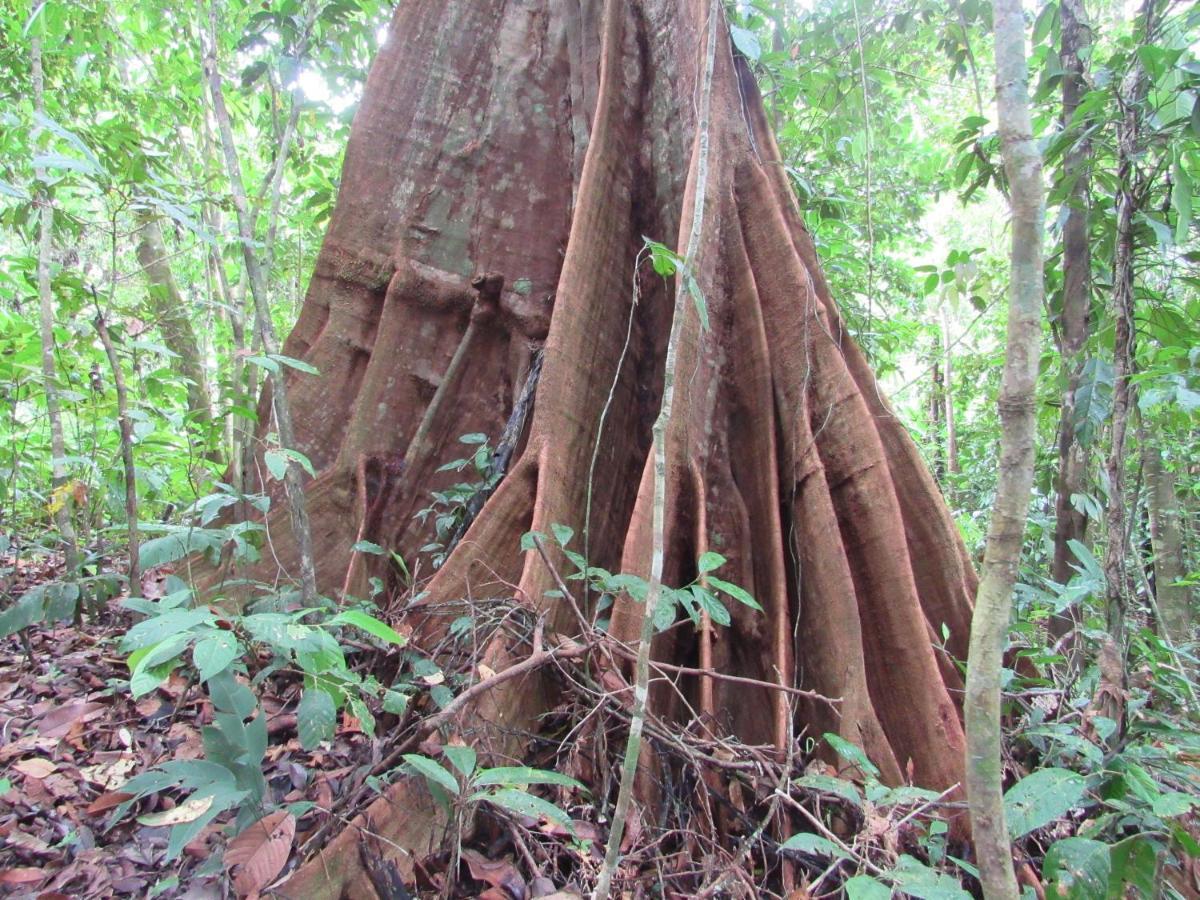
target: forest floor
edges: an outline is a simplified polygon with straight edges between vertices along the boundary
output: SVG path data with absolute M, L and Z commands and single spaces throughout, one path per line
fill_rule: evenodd
M 212 898 L 229 896 L 221 858 L 225 822 L 213 822 L 187 845 L 179 860 L 166 861 L 171 821 L 169 800 L 113 823 L 111 811 L 129 796 L 118 789 L 128 777 L 165 761 L 203 758 L 201 728 L 211 720 L 213 710 L 206 696 L 177 671 L 160 689 L 135 701 L 128 691 L 128 670 L 117 644 L 136 618 L 114 598 L 97 614 L 86 614 L 81 624 L 37 625 L 0 643 L 0 767 L 6 773 L 0 803 L 0 892 L 49 900 L 117 896 Z M 271 792 L 279 803 L 312 802 L 314 809 L 332 809 L 335 799 L 355 787 L 382 749 L 348 718 L 342 721 L 334 741 L 311 753 L 303 751 L 296 737 L 295 697 L 267 692 L 261 696 L 273 741 L 267 752 L 265 776 Z M 54 575 L 52 563 L 28 567 L 12 558 L 0 562 L 17 573 L 13 591 L 17 595 Z M 300 820 L 299 841 L 319 824 L 316 816 Z M 149 597 L 156 579 L 153 575 L 144 582 Z
M 235 889 L 225 860 L 229 815 L 221 816 L 188 842 L 177 859 L 168 858 L 170 829 L 188 814 L 167 792 L 145 799 L 120 820 L 113 811 L 132 796 L 120 790 L 126 779 L 169 761 L 204 759 L 202 729 L 213 721 L 213 707 L 205 692 L 178 670 L 155 691 L 135 700 L 130 693 L 126 655 L 118 648 L 122 637 L 140 617 L 122 607 L 123 594 L 84 614 L 81 623 L 36 624 L 0 642 L 0 896 L 36 897 L 40 900 L 126 896 L 211 900 L 245 893 Z M 382 729 L 369 737 L 350 714 L 341 715 L 333 740 L 308 753 L 299 743 L 295 710 L 301 689 L 301 678 L 278 672 L 258 688 L 270 740 L 264 763 L 268 809 L 286 807 L 296 813 L 296 833 L 285 849 L 290 859 L 277 884 L 333 831 L 376 796 L 396 764 L 396 746 L 407 736 L 403 729 Z M 500 852 L 513 847 L 497 845 L 493 829 L 491 845 L 463 846 L 456 896 L 572 898 L 532 868 L 525 878 Z M 63 561 L 42 558 L 34 564 L 10 554 L 0 556 L 0 570 L 9 572 L 6 588 L 14 597 L 54 580 Z M 417 890 L 442 895 L 450 857 L 443 851 L 420 861 Z M 148 599 L 159 597 L 170 566 L 144 575 L 141 594 Z M 565 831 L 538 832 L 539 851 L 549 859 L 565 840 Z M 580 821 L 581 832 L 596 837 L 591 824 Z M 393 897 L 414 897 L 401 885 Z M 532 829 L 536 819 L 516 823 Z

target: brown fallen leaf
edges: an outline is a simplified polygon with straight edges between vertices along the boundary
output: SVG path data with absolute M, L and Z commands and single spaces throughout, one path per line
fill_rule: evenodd
M 132 799 L 134 795 L 129 793 L 118 791 L 111 791 L 101 795 L 94 800 L 86 807 L 85 812 L 88 815 L 97 815 L 116 807 L 127 800 Z
M 62 706 L 56 707 L 47 712 L 38 723 L 38 733 L 44 737 L 64 737 L 77 722 L 87 722 L 101 714 L 106 708 L 105 704 L 97 702 L 73 701 Z
M 13 764 L 13 768 L 22 774 L 32 778 L 43 779 L 55 772 L 58 764 L 42 758 L 31 758 L 21 760 Z
M 15 867 L 0 871 L 0 884 L 11 885 L 27 885 L 39 883 L 47 877 L 47 873 L 43 869 L 35 867 Z
M 279 810 L 250 825 L 229 843 L 224 854 L 224 862 L 228 869 L 241 868 L 232 885 L 240 897 L 256 894 L 279 874 L 288 860 L 295 834 L 296 820 L 287 810 Z
M 466 849 L 462 851 L 462 858 L 466 862 L 472 878 L 490 885 L 492 889 L 502 890 L 516 900 L 524 900 L 528 895 L 527 885 L 510 860 L 489 860 L 477 851 Z

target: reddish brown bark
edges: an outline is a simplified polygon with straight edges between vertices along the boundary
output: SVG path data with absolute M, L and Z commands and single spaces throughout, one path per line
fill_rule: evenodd
M 791 727 L 839 733 L 864 746 L 888 779 L 945 789 L 961 781 L 963 743 L 954 663 L 938 649 L 945 624 L 953 657 L 964 657 L 975 577 L 937 488 L 840 319 L 787 185 L 753 80 L 721 30 L 713 88 L 708 184 L 694 185 L 694 109 L 708 4 L 673 0 L 590 3 L 404 2 L 373 70 L 349 143 L 340 197 L 299 322 L 283 352 L 319 366 L 321 377 L 289 376 L 300 448 L 321 472 L 309 491 L 319 579 L 328 591 L 340 586 L 365 514 L 366 537 L 413 558 L 431 534 L 412 515 L 455 476 L 434 470 L 462 453 L 457 436 L 480 431 L 497 440 L 538 346 L 545 354 L 529 433 L 509 473 L 430 584 L 426 605 L 413 614 L 420 635 L 432 639 L 441 626 L 429 609 L 449 597 L 511 596 L 550 615 L 550 628 L 571 627 L 546 565 L 517 546 L 522 532 L 562 523 L 582 533 L 589 466 L 598 440 L 589 546 L 592 564 L 644 575 L 649 566 L 649 429 L 658 411 L 673 286 L 643 272 L 636 309 L 629 289 L 643 234 L 682 248 L 694 197 L 708 204 L 694 270 L 706 298 L 711 329 L 691 315 L 681 337 L 676 399 L 668 446 L 665 583 L 685 584 L 706 548 L 729 558 L 720 575 L 754 593 L 766 614 L 741 607 L 704 645 L 688 626 L 665 633 L 653 648 L 659 659 L 702 660 L 721 672 L 805 687 L 841 700 L 839 714 L 818 703 L 791 708 L 784 692 L 712 680 L 682 679 L 683 697 L 745 741 L 779 744 Z M 542 675 L 499 685 L 464 713 L 482 750 L 520 755 L 520 746 L 488 723 L 525 727 L 545 707 Z M 288 896 L 361 896 L 365 883 L 350 827 L 284 888 Z M 420 785 L 405 779 L 368 810 L 371 827 L 402 846 L 422 851 L 437 833 Z M 637 634 L 641 607 L 621 598 L 611 621 L 617 637 Z M 294 559 L 284 515 L 271 516 L 272 547 L 286 566 Z M 665 692 L 651 696 L 656 716 L 684 718 L 685 703 Z M 488 271 L 505 277 L 498 299 L 472 289 L 471 276 Z M 517 658 L 500 642 L 487 649 L 487 664 L 498 672 Z M 602 435 L 597 428 L 614 377 L 617 385 Z

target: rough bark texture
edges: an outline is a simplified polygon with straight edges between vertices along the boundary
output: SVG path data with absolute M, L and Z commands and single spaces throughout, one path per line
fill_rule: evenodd
M 1019 895 L 1003 801 L 1003 777 L 1000 708 L 1002 659 L 1010 621 L 1013 589 L 1017 580 L 1034 474 L 1036 427 L 1036 387 L 1041 341 L 1041 310 L 1044 297 L 1042 245 L 1044 210 L 1041 153 L 1032 131 L 1025 46 L 1025 22 L 1021 0 L 997 0 L 993 3 L 998 125 L 1004 164 L 1010 187 L 1011 225 L 1010 277 L 1006 356 L 998 408 L 1002 426 L 998 481 L 972 629 L 966 687 L 967 793 L 981 883 L 987 900 L 1015 900 Z
M 318 366 L 321 377 L 288 374 L 297 445 L 320 473 L 307 487 L 320 585 L 341 586 L 358 535 L 415 559 L 432 534 L 412 515 L 458 476 L 436 468 L 462 454 L 458 436 L 478 431 L 498 440 L 538 348 L 545 356 L 528 433 L 510 470 L 408 615 L 419 640 L 434 641 L 446 624 L 437 604 L 456 597 L 511 597 L 549 615 L 548 627 L 568 631 L 571 620 L 541 559 L 519 552 L 520 534 L 559 523 L 587 532 L 591 564 L 644 576 L 650 571 L 652 504 L 651 427 L 660 408 L 675 286 L 644 272 L 636 305 L 630 287 L 643 234 L 680 248 L 689 246 L 692 198 L 706 204 L 692 269 L 708 303 L 709 330 L 692 314 L 679 330 L 674 412 L 664 437 L 665 472 L 663 581 L 676 586 L 694 577 L 697 556 L 710 548 L 729 558 L 719 575 L 750 590 L 766 610 L 732 609 L 732 625 L 702 639 L 688 625 L 656 637 L 653 655 L 841 698 L 838 714 L 816 702 L 791 707 L 783 691 L 707 679 L 681 678 L 682 695 L 655 687 L 649 701 L 657 716 L 687 719 L 683 698 L 746 741 L 782 744 L 793 726 L 813 735 L 832 730 L 865 747 L 887 780 L 944 789 L 962 782 L 963 744 L 956 668 L 935 643 L 945 624 L 948 654 L 964 657 L 976 579 L 937 488 L 840 319 L 783 173 L 754 82 L 720 24 L 714 72 L 706 184 L 696 185 L 696 109 L 709 4 L 676 0 L 607 3 L 414 0 L 401 5 L 371 73 L 348 146 L 340 196 L 299 321 L 282 352 Z M 546 703 L 544 675 L 506 681 L 461 712 L 475 743 L 486 753 L 520 755 L 512 729 L 529 728 Z M 402 847 L 423 851 L 438 834 L 422 786 L 406 778 L 372 806 L 363 822 Z M 283 889 L 292 897 L 357 896 L 367 890 L 351 826 Z M 636 641 L 643 610 L 620 597 L 612 615 L 612 634 Z M 289 568 L 297 562 L 285 515 L 273 514 L 270 521 L 274 554 Z M 501 672 L 520 652 L 498 643 L 486 649 L 486 665 Z M 583 521 L 592 453 L 596 446 L 591 523 Z
M 1183 581 L 1187 574 L 1181 526 L 1181 518 L 1174 473 L 1164 467 L 1161 451 L 1153 440 L 1145 440 L 1142 445 L 1143 466 L 1147 490 L 1147 503 L 1154 560 L 1154 591 L 1161 620 L 1159 624 L 1166 637 L 1175 645 L 1188 643 L 1193 639 L 1194 623 L 1192 588 Z
M 1090 330 L 1091 278 L 1091 258 L 1089 242 L 1089 178 L 1090 140 L 1078 139 L 1064 157 L 1063 178 L 1074 182 L 1066 201 L 1066 212 L 1062 227 L 1063 243 L 1062 264 L 1063 275 L 1062 306 L 1059 327 L 1060 352 L 1068 383 L 1063 395 L 1058 437 L 1059 466 L 1056 482 L 1056 523 L 1051 578 L 1065 585 L 1074 574 L 1069 540 L 1084 540 L 1088 517 L 1072 503 L 1072 495 L 1084 493 L 1087 463 L 1084 450 L 1075 436 L 1075 395 L 1078 390 L 1083 362 L 1082 355 Z M 1073 121 L 1080 101 L 1087 90 L 1086 74 L 1091 35 L 1082 0 L 1064 0 L 1061 6 L 1061 55 L 1065 73 L 1062 83 L 1062 127 L 1077 131 L 1084 126 Z M 1074 625 L 1074 615 L 1056 616 L 1050 626 L 1060 636 Z

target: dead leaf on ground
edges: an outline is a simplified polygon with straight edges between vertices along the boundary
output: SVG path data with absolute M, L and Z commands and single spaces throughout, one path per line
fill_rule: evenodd
M 80 768 L 80 774 L 89 782 L 110 791 L 117 789 L 127 781 L 130 774 L 138 764 L 131 754 L 125 754 L 116 759 Z
M 75 723 L 89 721 L 101 715 L 106 708 L 106 704 L 92 701 L 74 701 L 50 710 L 38 721 L 38 732 L 44 737 L 64 737 Z
M 47 873 L 43 869 L 35 867 L 16 867 L 0 871 L 0 884 L 11 885 L 29 885 L 39 883 L 47 877 Z
M 295 834 L 296 820 L 288 811 L 282 810 L 270 814 L 249 826 L 229 843 L 224 855 L 224 861 L 227 868 L 241 867 L 234 881 L 234 889 L 241 897 L 255 894 L 268 884 L 281 872 L 289 857 Z
M 467 864 L 472 878 L 485 883 L 496 889 L 501 889 L 517 900 L 524 900 L 528 895 L 528 889 L 524 880 L 519 874 L 511 861 L 503 859 L 499 860 L 489 860 L 477 851 L 466 849 L 462 851 L 462 858 Z
M 139 816 L 137 821 L 145 826 L 155 827 L 180 824 L 193 821 L 205 813 L 213 805 L 214 799 L 211 795 L 198 798 L 194 797 L 170 809 L 155 813 Z
M 43 758 L 32 758 L 19 761 L 13 764 L 13 768 L 22 774 L 35 779 L 43 779 L 54 773 L 57 769 L 57 764 Z
M 112 791 L 101 795 L 94 800 L 85 808 L 85 813 L 89 815 L 97 815 L 116 807 L 127 800 L 132 799 L 134 795 L 129 793 L 117 791 Z

